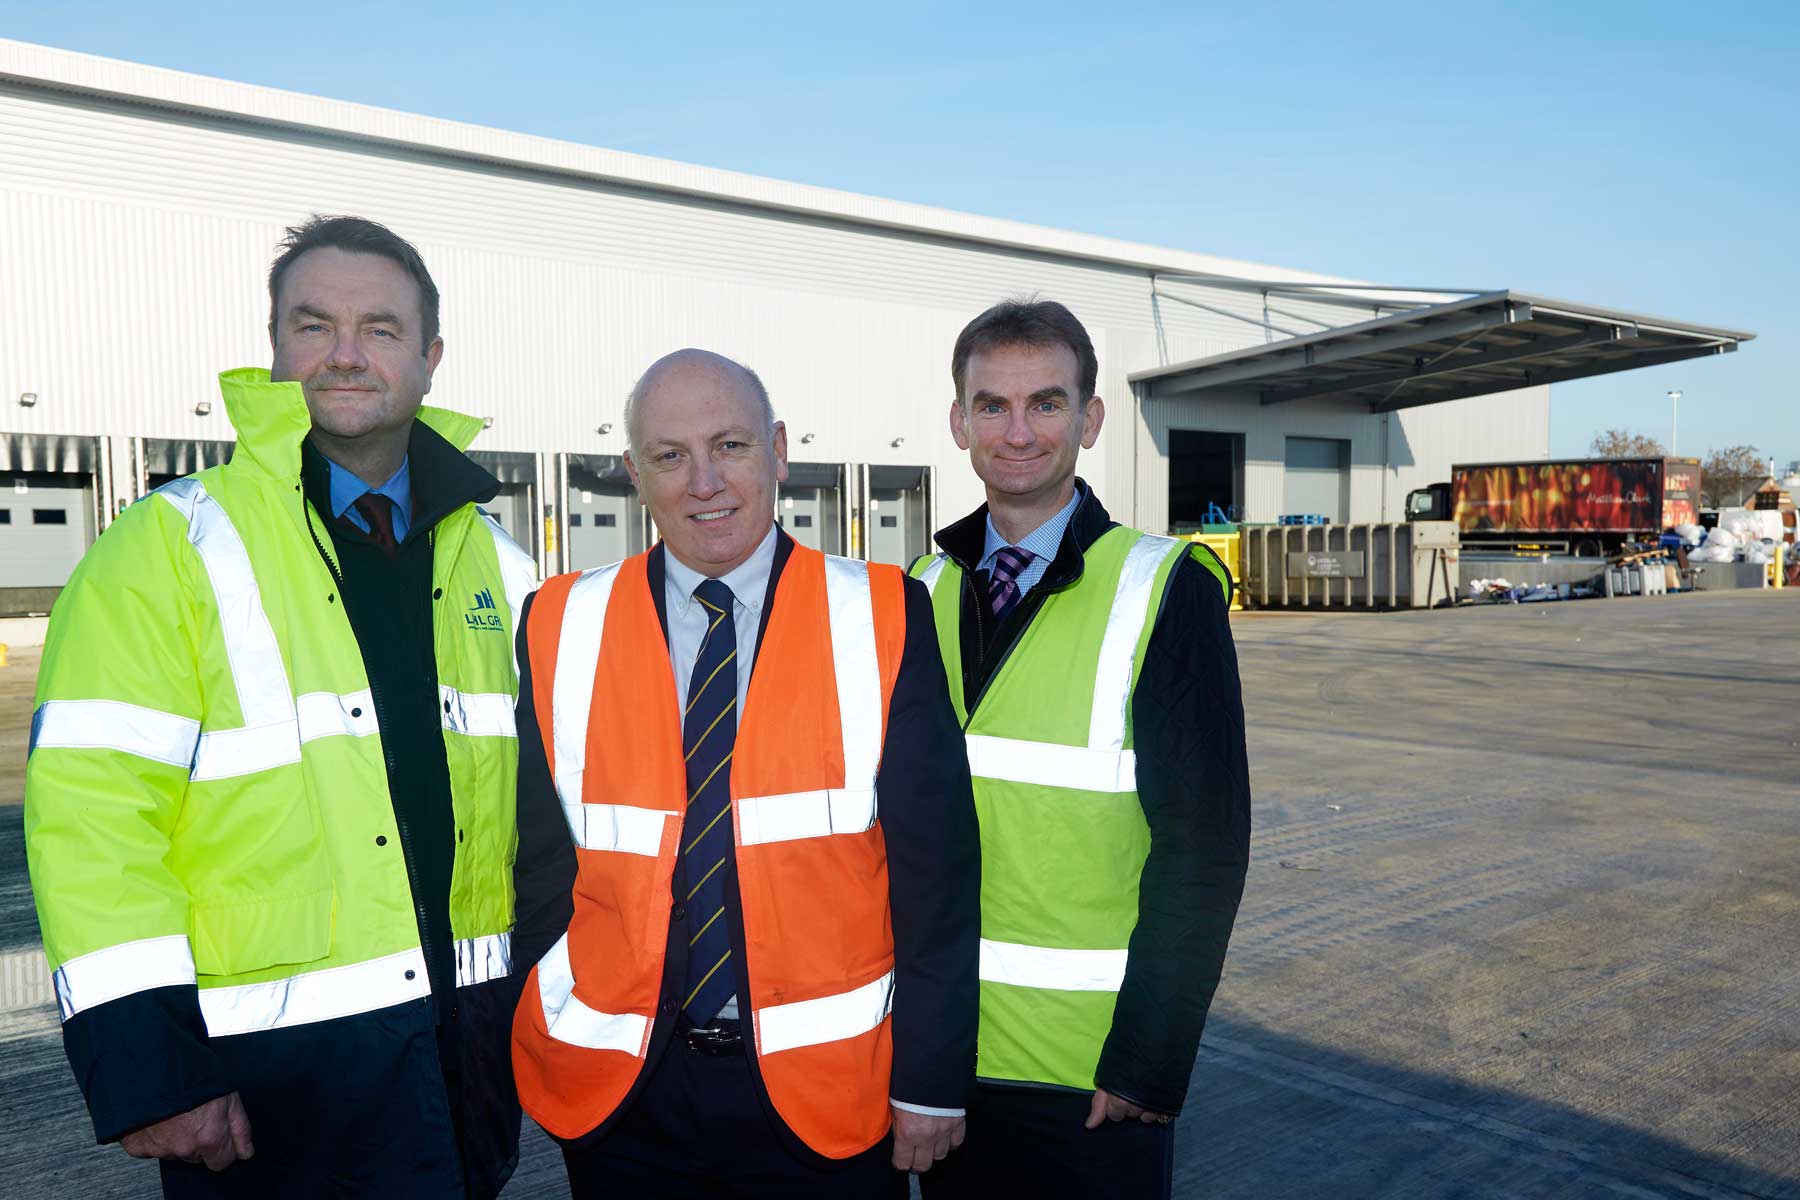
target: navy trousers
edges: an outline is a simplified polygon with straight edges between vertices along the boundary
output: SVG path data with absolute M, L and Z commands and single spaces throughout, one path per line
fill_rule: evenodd
M 216 1173 L 202 1165 L 166 1160 L 159 1163 L 165 1200 L 314 1200 L 321 1197 L 378 1197 L 382 1200 L 447 1200 L 468 1197 L 450 1090 L 462 1077 L 444 1070 L 449 1045 L 443 1032 L 433 1028 L 426 1007 L 421 1002 L 345 1020 L 297 1026 L 254 1037 L 215 1039 L 233 1077 L 243 1081 L 239 1089 L 251 1126 L 255 1156 Z M 476 1200 L 497 1193 L 506 1175 L 477 1192 Z
M 1172 1189 L 1173 1126 L 1125 1121 L 1084 1129 L 1092 1094 L 980 1084 L 972 1092 L 965 1143 L 919 1178 L 924 1200 L 986 1200 L 1013 1197 L 1041 1200 L 1064 1197 L 1081 1200 L 1114 1197 L 1136 1200 L 1168 1200 Z
M 615 1128 L 592 1146 L 563 1143 L 573 1200 L 606 1200 L 616 1197 L 718 1200 L 732 1196 L 744 1200 L 903 1200 L 908 1195 L 907 1174 L 893 1169 L 891 1136 L 862 1154 L 830 1167 L 802 1161 L 783 1145 L 756 1093 L 750 1065 L 742 1053 L 712 1058 L 690 1049 L 677 1037 L 670 1041 L 644 1089 Z

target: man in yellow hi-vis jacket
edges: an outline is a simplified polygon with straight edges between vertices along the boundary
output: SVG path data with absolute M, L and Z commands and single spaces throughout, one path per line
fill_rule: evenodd
M 90 551 L 55 604 L 44 654 L 27 767 L 26 832 L 31 874 L 70 1060 L 101 1140 L 160 1163 L 168 1196 L 493 1196 L 516 1162 L 519 1115 L 506 1055 L 517 984 L 509 965 L 515 762 L 513 621 L 535 578 L 529 558 L 477 507 L 498 485 L 463 453 L 481 421 L 421 405 L 442 352 L 436 287 L 414 247 L 374 222 L 339 216 L 291 228 L 270 274 L 273 370 L 227 371 L 220 382 L 238 441 L 229 463 L 169 484 L 126 510 Z

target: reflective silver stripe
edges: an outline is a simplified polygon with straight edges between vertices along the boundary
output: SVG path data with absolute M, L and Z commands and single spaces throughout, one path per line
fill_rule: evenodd
M 1059 949 L 993 941 L 983 938 L 980 943 L 979 976 L 982 981 L 1045 990 L 1117 992 L 1122 985 L 1128 958 L 1128 950 L 1081 950 Z
M 845 769 L 844 789 L 853 791 L 873 788 L 880 758 L 883 728 L 881 681 L 872 606 L 869 564 L 861 561 L 827 555 L 825 565 L 828 611 Z
M 195 985 L 196 974 L 188 938 L 184 935 L 169 935 L 119 944 L 73 958 L 63 963 L 53 974 L 53 985 L 62 1020 L 67 1021 L 80 1012 L 141 991 L 170 986 Z
M 212 586 L 222 639 L 238 696 L 243 725 L 235 729 L 203 729 L 193 756 L 192 779 L 203 781 L 234 777 L 300 761 L 301 726 L 279 647 L 260 598 L 260 589 L 245 545 L 229 517 L 195 477 L 173 481 L 155 492 L 188 520 L 188 539 L 199 555 Z
M 948 556 L 939 551 L 918 578 L 926 587 L 929 594 L 935 595 L 935 588 L 948 560 Z
M 882 700 L 868 563 L 828 555 L 825 560 L 828 615 L 845 769 L 844 787 L 739 800 L 738 837 L 743 845 L 866 831 L 874 824 L 879 809 L 874 784 L 882 745 Z
M 589 717 L 602 635 L 610 595 L 622 563 L 584 571 L 569 591 L 559 638 L 552 689 L 552 756 L 554 781 L 566 810 L 582 802 Z
M 201 735 L 191 776 L 194 781 L 218 780 L 250 774 L 300 762 L 301 757 L 298 721 L 288 721 L 272 726 L 209 731 Z
M 348 965 L 313 971 L 262 983 L 200 989 L 199 1002 L 209 1036 L 219 1037 L 289 1027 L 370 1012 L 426 997 L 430 990 L 423 950 L 416 948 L 404 952 Z
M 610 1014 L 593 1010 L 573 995 L 575 982 L 568 954 L 568 936 L 566 932 L 536 965 L 541 1006 L 549 1036 L 565 1043 L 592 1049 L 620 1051 L 641 1058 L 646 1051 L 651 1025 L 649 1017 L 638 1014 Z
M 487 982 L 509 976 L 512 971 L 510 931 L 460 940 L 455 943 L 456 986 L 464 987 Z
M 189 477 L 158 488 L 157 494 L 188 518 L 188 538 L 198 552 L 213 587 L 225 650 L 230 664 L 245 728 L 257 728 L 294 720 L 296 710 L 276 637 L 260 599 L 260 590 L 244 543 L 228 516 L 196 478 Z
M 366 689 L 355 693 L 341 695 L 329 692 L 307 693 L 299 697 L 297 704 L 299 739 L 302 743 L 329 736 L 363 737 L 379 732 L 371 691 Z
M 264 727 L 209 731 L 200 735 L 191 776 L 194 781 L 218 780 L 252 774 L 301 761 L 301 744 L 332 736 L 364 737 L 380 732 L 370 690 L 341 695 L 328 692 L 307 693 L 297 698 L 297 720 Z
M 598 851 L 613 851 L 656 857 L 660 852 L 671 812 L 615 804 L 575 804 L 564 806 L 565 817 L 570 827 L 572 840 L 580 848 Z
M 516 738 L 515 701 L 512 695 L 497 693 L 464 693 L 448 686 L 439 684 L 443 728 L 467 736 Z
M 1076 789 L 1093 792 L 1128 793 L 1136 791 L 1134 750 L 1108 751 L 972 734 L 964 738 L 971 772 L 974 777 L 1039 786 Z
M 1123 748 L 1132 686 L 1133 665 L 1138 641 L 1147 621 L 1155 579 L 1163 559 L 1179 544 L 1172 538 L 1144 534 L 1128 550 L 1107 621 L 1096 670 L 1087 745 L 1090 750 L 1118 752 Z
M 739 836 L 741 846 L 838 834 L 866 832 L 874 823 L 876 815 L 876 798 L 873 789 L 840 790 L 834 789 L 741 799 L 739 803 Z
M 1171 538 L 1142 534 L 1127 552 L 1109 613 L 1096 667 L 1087 746 L 1074 746 L 973 734 L 965 739 L 972 776 L 1029 785 L 1111 793 L 1135 791 L 1135 752 L 1124 747 L 1137 643 L 1150 615 L 1156 577 L 1165 558 L 1183 544 Z
M 758 1054 L 774 1054 L 784 1050 L 842 1040 L 863 1034 L 878 1027 L 888 1016 L 892 1008 L 894 972 L 890 970 L 886 975 L 856 989 L 827 997 L 772 1006 L 757 1010 L 754 1016 Z
M 34 711 L 28 746 L 28 756 L 39 748 L 106 749 L 185 768 L 191 766 L 200 734 L 199 720 L 121 702 L 102 700 L 63 700 L 43 702 Z
M 514 678 L 518 679 L 517 648 L 517 634 L 521 609 L 526 599 L 539 584 L 536 565 L 531 558 L 505 531 L 493 517 L 483 511 L 482 516 L 489 528 L 493 538 L 501 571 L 502 581 L 511 617 L 507 627 L 511 638 L 514 661 Z

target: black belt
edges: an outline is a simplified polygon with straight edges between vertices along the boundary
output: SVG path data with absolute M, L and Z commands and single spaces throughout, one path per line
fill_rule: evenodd
M 676 1032 L 689 1050 L 710 1057 L 723 1057 L 742 1053 L 742 1023 L 737 1020 L 717 1018 L 712 1026 L 707 1028 L 690 1027 L 684 1017 Z

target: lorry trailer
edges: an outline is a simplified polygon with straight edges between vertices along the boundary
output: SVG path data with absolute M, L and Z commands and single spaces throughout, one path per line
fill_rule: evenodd
M 1596 557 L 1615 553 L 1625 542 L 1653 538 L 1674 525 L 1697 523 L 1701 470 L 1698 458 L 1656 457 L 1574 459 L 1453 465 L 1450 480 L 1410 492 L 1406 503 L 1409 521 L 1448 520 L 1456 522 L 1464 551 L 1548 551 Z

